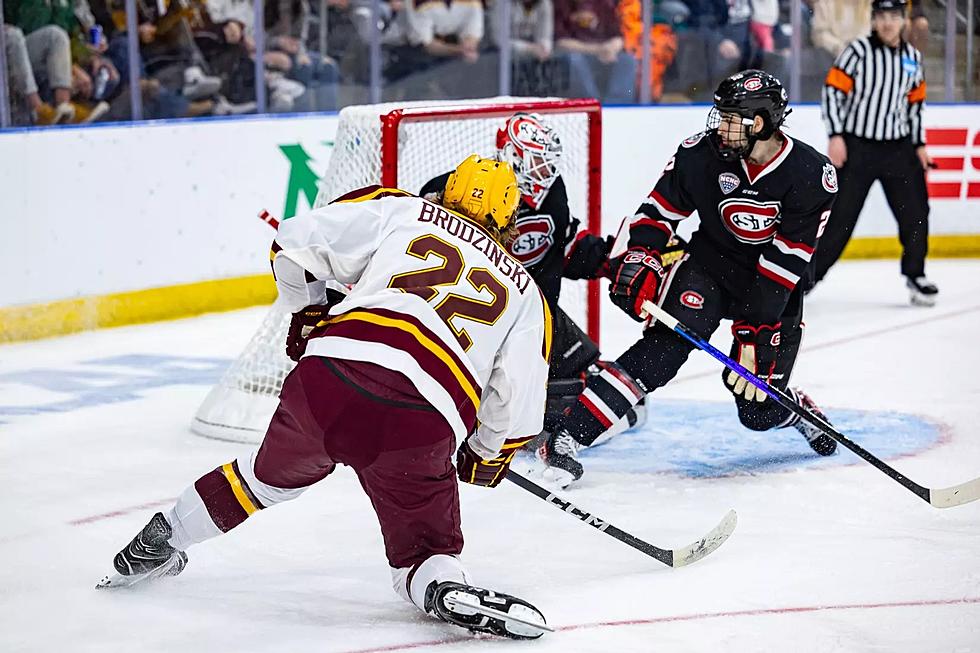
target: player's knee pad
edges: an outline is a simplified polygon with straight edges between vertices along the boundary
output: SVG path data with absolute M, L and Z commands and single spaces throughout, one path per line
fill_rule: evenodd
M 590 445 L 605 432 L 620 422 L 627 414 L 646 394 L 646 389 L 621 366 L 615 363 L 601 361 L 598 365 L 599 373 L 590 375 L 586 381 L 586 387 L 564 420 L 564 425 L 576 435 L 576 439 L 583 444 Z

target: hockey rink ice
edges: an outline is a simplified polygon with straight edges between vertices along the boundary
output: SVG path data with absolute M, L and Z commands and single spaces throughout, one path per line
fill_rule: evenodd
M 375 517 L 351 470 L 342 468 L 297 500 L 257 514 L 235 531 L 189 550 L 189 564 L 183 575 L 127 591 L 94 591 L 95 582 L 111 570 L 112 558 L 150 518 L 198 476 L 252 448 L 193 436 L 188 423 L 207 391 L 251 336 L 266 312 L 265 307 L 171 322 L 106 330 L 0 348 L 0 651 L 264 651 L 305 652 L 431 651 L 870 652 L 980 652 L 980 503 L 936 510 L 846 450 L 828 459 L 818 459 L 795 430 L 755 434 L 740 427 L 718 363 L 697 350 L 672 384 L 651 396 L 645 425 L 583 455 L 587 475 L 565 495 L 575 503 L 660 548 L 687 545 L 711 529 L 730 507 L 738 511 L 739 525 L 726 545 L 691 567 L 672 570 L 506 483 L 496 490 L 461 486 L 465 561 L 478 584 L 514 594 L 537 604 L 557 631 L 531 643 L 478 638 L 424 616 L 394 595 Z M 842 262 L 807 301 L 807 338 L 793 376 L 844 433 L 922 485 L 939 489 L 980 475 L 980 261 L 930 261 L 929 274 L 942 291 L 933 309 L 911 308 L 895 261 Z M 615 356 L 636 336 L 636 327 L 606 303 L 605 355 Z M 712 342 L 727 352 L 730 340 L 725 322 Z

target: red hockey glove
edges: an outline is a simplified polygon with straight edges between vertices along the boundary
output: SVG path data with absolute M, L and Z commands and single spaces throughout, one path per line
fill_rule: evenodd
M 645 317 L 642 311 L 642 303 L 647 300 L 654 301 L 659 287 L 663 280 L 665 272 L 658 252 L 640 247 L 629 248 L 623 256 L 610 262 L 613 272 L 609 292 L 611 301 L 637 321 L 643 321 Z
M 752 326 L 743 321 L 737 321 L 732 326 L 733 340 L 733 355 L 741 365 L 764 381 L 770 382 L 777 358 L 780 338 L 780 324 Z M 733 371 L 727 371 L 726 382 L 736 396 L 741 395 L 748 401 L 755 400 L 761 402 L 766 401 L 767 395 Z
M 504 479 L 514 456 L 518 450 L 533 438 L 506 440 L 503 448 L 498 456 L 490 460 L 486 460 L 479 456 L 469 445 L 469 438 L 462 443 L 457 451 L 456 464 L 458 478 L 465 483 L 492 488 L 497 486 Z
M 309 336 L 320 322 L 327 319 L 329 310 L 346 296 L 334 289 L 327 289 L 327 304 L 311 305 L 293 314 L 286 339 L 286 355 L 295 362 L 299 361 L 305 352 Z

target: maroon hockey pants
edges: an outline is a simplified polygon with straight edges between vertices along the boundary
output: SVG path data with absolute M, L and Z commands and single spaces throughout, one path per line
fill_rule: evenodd
M 330 474 L 338 462 L 353 467 L 378 516 L 390 565 L 397 568 L 410 567 L 435 554 L 460 554 L 463 544 L 456 477 L 451 461 L 455 443 L 454 434 L 445 419 L 422 397 L 406 376 L 374 364 L 308 356 L 285 378 L 279 404 L 254 463 L 254 474 L 261 483 L 280 488 L 299 488 L 313 484 Z

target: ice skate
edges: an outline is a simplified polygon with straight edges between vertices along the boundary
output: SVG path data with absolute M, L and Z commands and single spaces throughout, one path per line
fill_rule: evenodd
M 930 307 L 935 305 L 939 293 L 938 287 L 924 276 L 918 277 L 906 277 L 906 285 L 910 293 L 910 301 L 912 305 Z
M 514 639 L 537 639 L 546 632 L 553 632 L 540 612 L 528 602 L 512 596 L 455 582 L 433 582 L 427 587 L 425 601 L 426 611 L 446 622 L 469 630 L 476 633 L 486 633 Z
M 803 435 L 812 449 L 821 456 L 829 456 L 834 454 L 838 443 L 815 426 L 799 418 L 792 426 Z M 797 387 L 791 390 L 798 403 L 812 414 L 829 423 L 826 416 L 809 396 Z
M 537 455 L 540 461 L 544 463 L 546 467 L 542 475 L 546 480 L 552 481 L 563 489 L 582 477 L 585 469 L 577 459 L 577 453 L 583 447 L 564 429 L 559 429 L 550 435 L 537 450 Z
M 162 514 L 158 512 L 133 540 L 115 556 L 113 563 L 117 573 L 104 578 L 97 584 L 96 589 L 125 587 L 163 576 L 176 576 L 182 572 L 187 562 L 187 554 L 174 548 L 167 542 L 173 533 L 171 527 Z

